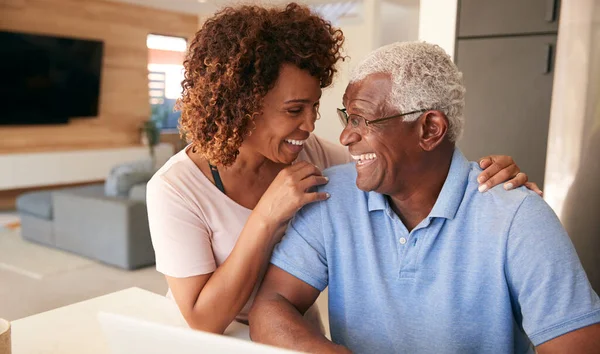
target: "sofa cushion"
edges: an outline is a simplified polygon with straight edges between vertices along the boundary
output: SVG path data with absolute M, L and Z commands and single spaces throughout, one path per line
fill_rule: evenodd
M 19 195 L 16 201 L 17 210 L 34 216 L 48 220 L 52 220 L 53 216 L 52 209 L 52 191 L 48 190 L 49 191 L 37 191 L 27 192 Z
M 132 200 L 145 202 L 146 200 L 146 187 L 147 183 L 141 183 L 143 184 L 138 184 L 132 187 L 129 192 L 129 199 Z
M 55 192 L 59 192 L 80 195 L 90 197 L 104 197 L 105 194 L 104 191 L 105 186 L 104 183 L 97 183 L 93 184 L 66 188 L 55 190 Z
M 48 190 L 26 192 L 17 197 L 16 203 L 17 211 L 48 220 L 52 220 L 54 215 L 53 213 L 52 196 L 54 192 L 67 192 L 91 194 L 102 196 L 104 195 L 104 184 L 89 184 L 91 185 L 86 185 Z
M 135 185 L 149 181 L 153 174 L 153 164 L 152 160 L 148 159 L 147 160 L 143 160 L 126 163 L 118 165 L 112 168 L 105 182 L 105 187 L 104 191 L 107 196 L 118 197 L 128 197 L 130 189 Z

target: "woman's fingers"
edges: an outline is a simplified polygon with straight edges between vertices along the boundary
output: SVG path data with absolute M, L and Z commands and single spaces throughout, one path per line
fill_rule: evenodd
M 518 167 L 514 162 L 510 156 L 499 155 L 501 156 L 494 155 L 485 158 L 480 161 L 480 166 L 486 169 L 481 172 L 477 179 L 480 184 L 479 191 L 483 192 L 516 176 L 520 171 Z
M 520 172 L 515 176 L 515 177 L 508 181 L 503 186 L 505 190 L 510 190 L 519 187 L 523 185 L 528 182 L 528 177 L 526 173 Z
M 303 206 L 307 204 L 308 204 L 319 201 L 323 201 L 328 200 L 330 196 L 329 193 L 323 192 L 312 192 L 310 193 L 306 193 L 304 198 L 304 202 Z
M 310 175 L 298 183 L 298 190 L 301 191 L 310 192 L 314 191 L 314 187 L 325 184 L 329 181 L 328 177 L 323 176 L 319 175 Z
M 300 208 L 306 204 L 314 201 L 325 200 L 328 198 L 328 194 L 323 192 L 316 193 L 314 187 L 320 185 L 327 183 L 328 179 L 322 175 L 321 172 L 315 165 L 305 162 L 299 162 L 280 171 L 278 175 L 261 198 L 255 209 L 259 212 L 271 222 L 285 222 L 291 218 Z
M 481 167 L 485 169 L 479 174 L 479 175 L 477 179 L 481 186 L 482 185 L 486 182 L 492 177 L 502 170 L 501 166 L 496 163 L 493 163 L 492 161 L 485 159 L 487 160 L 481 160 L 485 162 L 480 163 L 480 166 L 483 165 L 487 166 L 485 167 Z
M 526 182 L 525 184 L 526 188 L 527 188 L 533 191 L 539 195 L 543 197 L 543 192 L 538 186 L 535 182 Z
M 312 164 L 304 161 L 302 161 L 288 167 L 280 172 L 286 174 L 295 181 L 299 181 L 305 178 L 310 175 L 323 175 L 319 168 Z
M 487 157 L 482 158 L 479 162 L 480 167 L 485 170 L 488 167 L 492 164 L 491 156 L 490 158 L 489 156 Z
M 535 182 L 529 182 L 527 174 L 523 172 L 519 172 L 514 178 L 504 184 L 504 189 L 509 190 L 520 187 L 520 186 L 524 186 L 530 190 L 543 197 L 543 192 Z
M 299 208 L 309 203 L 326 200 L 330 197 L 329 193 L 323 192 L 315 192 L 317 186 L 326 184 L 330 180 L 326 176 L 311 174 L 300 181 L 297 185 L 297 193 L 301 194 L 299 201 Z
M 480 193 L 485 191 L 510 179 L 515 175 L 515 169 L 511 167 L 503 169 L 499 169 L 495 167 L 497 165 L 493 164 L 485 170 L 487 171 L 493 169 L 492 174 L 484 183 L 480 183 L 479 189 Z M 526 180 L 518 185 L 519 186 L 526 182 Z M 519 179 L 516 181 L 519 182 Z
M 316 186 L 323 185 L 329 182 L 329 178 L 325 176 L 318 176 L 312 175 L 301 182 L 306 183 L 303 187 L 307 187 L 304 189 L 306 192 L 304 196 L 304 201 L 303 205 L 319 201 L 324 201 L 330 198 L 330 194 L 326 192 L 314 192 Z

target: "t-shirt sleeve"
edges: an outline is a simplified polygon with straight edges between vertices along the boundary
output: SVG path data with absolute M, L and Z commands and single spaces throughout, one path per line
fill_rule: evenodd
M 328 267 L 321 224 L 320 207 L 320 203 L 314 203 L 306 206 L 297 213 L 291 222 L 281 242 L 275 248 L 271 260 L 272 264 L 319 290 L 322 291 L 328 286 Z
M 600 322 L 600 300 L 591 287 L 568 235 L 552 210 L 539 196 L 529 195 L 523 201 L 516 214 L 510 228 L 507 247 L 506 273 L 517 318 L 521 321 L 522 327 L 535 346 L 574 330 Z
M 156 258 L 156 270 L 168 276 L 181 278 L 210 273 L 215 271 L 216 264 L 211 245 L 210 233 L 203 218 L 190 207 L 190 203 L 170 184 L 162 178 L 154 178 L 148 183 L 147 192 L 147 205 L 150 231 Z

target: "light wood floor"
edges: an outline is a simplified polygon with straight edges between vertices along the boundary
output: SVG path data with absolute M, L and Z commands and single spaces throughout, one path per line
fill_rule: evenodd
M 33 276 L 8 266 L 3 266 L 0 258 L 0 317 L 11 321 L 116 291 L 135 286 L 163 295 L 167 293 L 167 285 L 162 274 L 158 273 L 153 266 L 135 271 L 127 271 L 82 259 L 78 262 L 72 262 L 73 254 L 65 253 L 65 257 L 72 257 L 70 262 L 63 261 L 55 250 L 38 247 L 33 248 L 28 245 L 24 245 L 19 252 L 22 258 L 18 263 L 26 268 L 28 261 L 36 263 L 30 265 L 29 269 L 40 269 L 40 263 L 55 268 L 52 272 L 42 271 L 43 276 Z M 2 230 L 2 225 L 14 221 L 16 217 L 16 213 L 0 213 L 0 238 L 16 231 Z M 328 331 L 329 325 L 327 314 L 327 297 L 326 292 L 317 299 L 325 327 Z

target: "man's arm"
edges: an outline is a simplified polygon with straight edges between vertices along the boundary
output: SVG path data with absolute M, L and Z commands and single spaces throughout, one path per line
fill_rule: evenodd
M 512 222 L 507 243 L 507 253 L 506 278 L 511 291 L 511 296 L 516 302 L 522 316 L 521 325 L 540 353 L 600 353 L 600 300 L 591 287 L 568 235 L 549 206 L 538 196 L 528 195 L 522 202 Z
M 537 347 L 536 347 L 537 354 L 574 353 L 600 353 L 600 324 L 595 324 L 568 333 L 546 342 Z
M 351 353 L 347 348 L 333 343 L 320 333 L 319 330 L 306 321 L 303 315 L 306 311 L 315 301 L 319 295 L 320 291 L 274 265 L 270 265 L 250 312 L 249 317 L 251 339 L 258 342 L 311 353 Z

